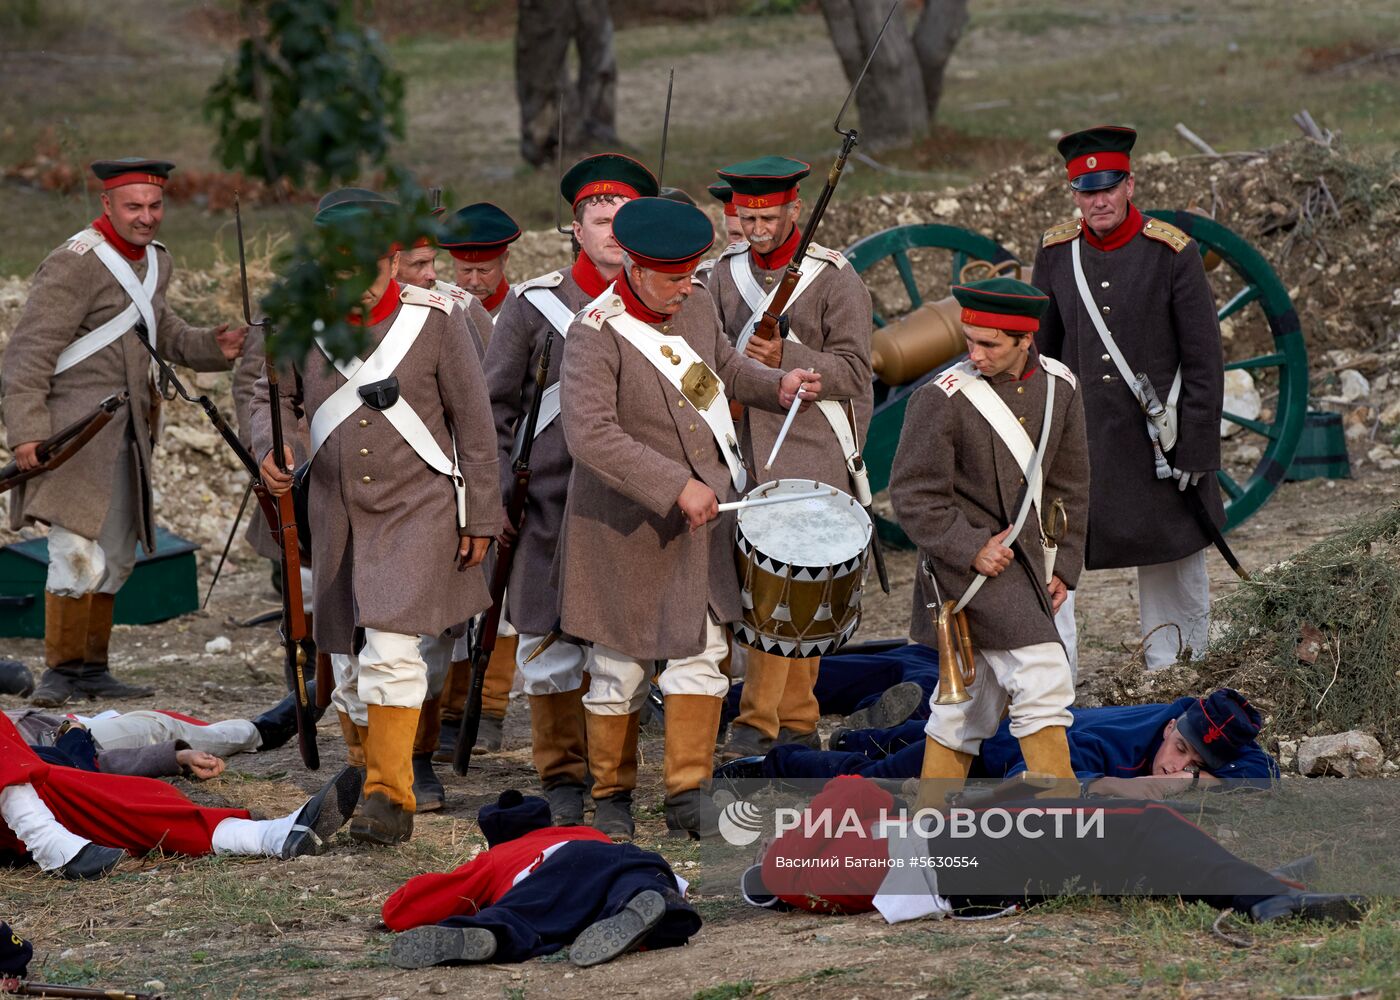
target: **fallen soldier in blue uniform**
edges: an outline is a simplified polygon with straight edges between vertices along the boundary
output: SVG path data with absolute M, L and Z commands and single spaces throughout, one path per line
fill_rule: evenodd
M 1190 788 L 1248 784 L 1267 786 L 1280 776 L 1276 762 L 1255 742 L 1262 721 L 1257 710 L 1237 691 L 1222 688 L 1205 698 L 1184 697 L 1167 704 L 1071 709 L 1075 721 L 1068 732 L 1071 763 L 1083 789 L 1096 794 L 1145 799 L 1167 798 Z M 923 721 L 913 720 L 891 729 L 850 731 L 840 735 L 839 749 L 818 751 L 795 745 L 777 746 L 763 758 L 742 758 L 716 770 L 716 778 L 825 778 L 854 773 L 868 778 L 900 780 L 920 777 L 925 733 Z M 968 777 L 988 779 L 1010 778 L 1026 769 L 1017 740 L 1010 735 L 1008 719 L 1003 721 L 993 737 L 983 742 Z

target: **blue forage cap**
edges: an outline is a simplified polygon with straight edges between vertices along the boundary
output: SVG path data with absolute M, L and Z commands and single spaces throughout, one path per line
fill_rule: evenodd
M 490 847 L 495 847 L 520 837 L 535 830 L 550 827 L 553 822 L 548 802 L 544 799 L 536 796 L 525 796 L 517 790 L 509 789 L 500 794 L 496 803 L 484 806 L 478 813 L 478 823 Z
M 6 922 L 0 921 L 0 978 L 24 978 L 34 951 L 32 944 L 15 933 Z
M 1261 715 L 1239 692 L 1223 687 L 1205 698 L 1198 698 L 1177 721 L 1177 730 L 1201 757 L 1206 770 L 1215 771 L 1230 763 L 1256 738 L 1262 724 Z
M 713 245 L 715 238 L 713 225 L 703 211 L 692 205 L 657 197 L 645 197 L 629 201 L 618 210 L 613 221 L 613 237 L 637 265 L 647 269 L 669 273 L 681 273 L 695 269 L 700 259 Z
M 486 261 L 498 257 L 508 249 L 510 244 L 522 236 L 520 226 L 504 211 L 492 203 L 480 202 L 462 208 L 445 220 L 443 233 L 437 243 L 455 258 L 467 261 Z

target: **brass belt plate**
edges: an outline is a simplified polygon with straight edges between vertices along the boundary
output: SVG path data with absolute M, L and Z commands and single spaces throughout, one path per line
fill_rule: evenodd
M 706 411 L 720 391 L 720 381 L 713 371 L 702 360 L 691 364 L 682 377 L 681 384 L 683 395 L 697 410 Z

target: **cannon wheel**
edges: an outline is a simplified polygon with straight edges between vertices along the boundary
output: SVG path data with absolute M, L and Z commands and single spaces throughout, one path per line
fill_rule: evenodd
M 1241 286 L 1217 311 L 1222 322 L 1254 303 L 1260 306 L 1274 343 L 1271 352 L 1228 362 L 1225 369 L 1242 369 L 1257 373 L 1275 370 L 1277 398 L 1271 420 L 1265 422 L 1226 412 L 1223 418 L 1266 440 L 1256 467 L 1240 482 L 1225 469 L 1216 474 L 1226 498 L 1227 532 L 1257 511 L 1282 481 L 1298 447 L 1307 410 L 1308 390 L 1307 354 L 1299 319 L 1283 284 L 1265 258 L 1243 238 L 1214 220 L 1185 211 L 1153 210 L 1146 213 L 1177 226 L 1197 240 L 1202 254 L 1214 252 L 1232 272 L 1231 283 Z M 844 252 L 857 272 L 863 274 L 878 263 L 891 260 L 914 308 L 924 301 L 909 256 L 910 249 L 943 249 L 952 252 L 954 275 L 970 260 L 984 260 L 995 264 L 1017 259 L 996 241 L 963 228 L 938 224 L 914 224 L 883 230 L 854 243 Z M 875 407 L 864 451 L 873 492 L 886 489 L 909 395 L 936 372 L 906 386 L 890 387 L 876 381 Z M 883 522 L 881 536 L 894 543 L 907 542 L 895 526 Z M 877 312 L 873 317 L 876 326 L 886 326 L 886 318 Z

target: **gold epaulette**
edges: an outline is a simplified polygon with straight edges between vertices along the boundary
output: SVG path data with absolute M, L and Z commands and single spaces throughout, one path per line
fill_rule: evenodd
M 1179 228 L 1159 219 L 1148 217 L 1145 222 L 1142 235 L 1163 243 L 1171 247 L 1175 253 L 1179 253 L 1186 247 L 1190 240 L 1189 235 Z
M 1048 247 L 1073 240 L 1078 237 L 1081 230 L 1081 222 L 1077 219 L 1072 219 L 1055 226 L 1045 232 L 1042 239 L 1042 247 Z

